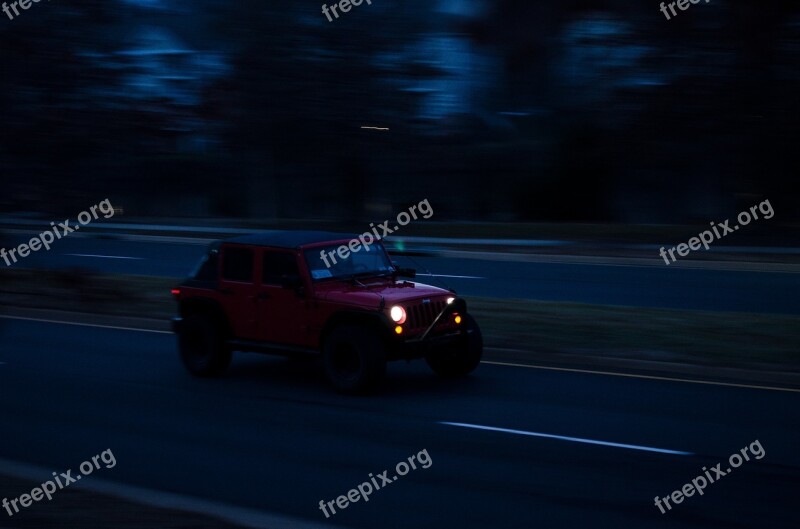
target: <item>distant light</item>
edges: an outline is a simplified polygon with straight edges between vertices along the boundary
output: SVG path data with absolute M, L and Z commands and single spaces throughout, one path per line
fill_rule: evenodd
M 387 127 L 383 127 L 367 126 L 362 126 L 360 127 L 361 129 L 370 130 L 387 131 L 391 130 Z
M 179 296 L 181 292 L 180 289 L 176 288 L 174 288 L 171 290 L 171 294 L 174 296 Z

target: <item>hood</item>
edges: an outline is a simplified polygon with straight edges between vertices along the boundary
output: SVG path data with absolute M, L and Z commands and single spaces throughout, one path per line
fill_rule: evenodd
M 316 288 L 317 298 L 325 301 L 366 307 L 379 308 L 382 297 L 387 307 L 398 303 L 425 298 L 431 298 L 454 295 L 447 290 L 426 284 L 409 281 L 393 281 L 389 279 L 367 279 L 361 281 L 362 285 L 345 282 L 337 282 L 318 284 Z

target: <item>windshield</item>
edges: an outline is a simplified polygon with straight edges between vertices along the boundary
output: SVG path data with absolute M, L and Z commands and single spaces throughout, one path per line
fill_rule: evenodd
M 382 244 L 375 243 L 370 246 L 358 248 L 357 252 L 351 252 L 346 245 L 336 244 L 305 250 L 305 254 L 312 280 L 317 281 L 328 279 L 344 279 L 359 276 L 389 275 L 394 269 L 390 260 Z M 347 249 L 340 252 L 340 248 Z

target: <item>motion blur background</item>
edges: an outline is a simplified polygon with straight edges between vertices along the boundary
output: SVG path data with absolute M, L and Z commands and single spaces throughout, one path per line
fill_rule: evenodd
M 34 4 L 12 20 L 0 16 L 0 165 L 2 172 L 1 213 L 74 214 L 106 196 L 128 216 L 372 220 L 428 197 L 439 220 L 683 223 L 724 219 L 768 197 L 776 209 L 775 224 L 799 219 L 797 195 L 800 64 L 800 6 L 795 2 L 714 1 L 698 4 L 667 21 L 655 1 L 527 0 L 375 0 L 328 23 L 319 1 L 279 2 L 259 0 L 56 0 Z
M 13 517 L 14 528 L 234 529 L 216 519 L 225 506 L 247 509 L 248 527 L 311 527 L 328 522 L 354 528 L 595 527 L 709 529 L 718 527 L 797 529 L 800 488 L 800 285 L 799 188 L 800 2 L 701 1 L 667 21 L 655 0 L 371 0 L 329 22 L 319 0 L 40 0 L 11 19 L 0 12 L 0 248 L 14 249 L 107 198 L 116 211 L 13 263 L 0 262 L 0 498 L 15 498 L 94 453 L 111 448 L 120 465 Z M 427 199 L 434 214 L 406 225 L 387 242 L 399 265 L 418 269 L 421 282 L 451 287 L 465 298 L 483 333 L 484 361 L 475 375 L 459 381 L 439 381 L 423 362 L 393 363 L 381 393 L 363 399 L 338 395 L 327 385 L 321 364 L 237 353 L 227 375 L 217 380 L 192 379 L 182 367 L 168 320 L 177 313 L 171 291 L 197 265 L 212 240 L 273 228 L 331 229 L 361 233 Z M 424 448 L 437 463 L 327 521 L 317 505 Z M 662 515 L 652 502 L 758 439 L 767 457 L 746 463 L 725 481 Z M 674 246 L 767 200 L 775 212 L 667 266 L 658 248 Z M 144 499 L 101 483 L 145 489 Z M 253 512 L 268 518 L 253 526 Z

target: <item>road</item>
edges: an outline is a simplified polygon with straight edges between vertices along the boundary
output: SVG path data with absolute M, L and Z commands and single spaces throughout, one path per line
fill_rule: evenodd
M 63 471 L 108 448 L 113 450 L 118 466 L 92 474 L 113 482 L 180 494 L 305 520 L 355 528 L 577 528 L 797 528 L 796 498 L 800 492 L 800 393 L 588 374 L 484 364 L 469 380 L 441 382 L 422 363 L 392 364 L 384 392 L 372 397 L 345 397 L 330 392 L 317 364 L 251 355 L 238 355 L 225 379 L 200 381 L 185 374 L 178 361 L 172 335 L 16 320 L 7 322 L 0 352 L 0 400 L 3 404 L 1 458 Z M 720 462 L 758 439 L 766 456 L 748 462 L 663 515 L 654 505 L 654 496 L 666 496 Z M 425 449 L 433 462 L 429 469 L 416 469 L 327 520 L 319 509 L 319 500 L 331 501 L 375 476 Z M 535 435 L 453 426 L 446 422 L 516 430 Z M 590 443 L 597 441 L 636 446 L 624 447 Z M 27 491 L 4 491 L 11 498 Z
M 419 281 L 454 287 L 461 295 L 563 301 L 612 305 L 681 309 L 794 314 L 800 313 L 800 284 L 797 273 L 756 271 L 739 271 L 669 267 L 660 262 L 654 252 L 653 262 L 646 266 L 621 266 L 613 264 L 575 264 L 436 257 L 396 258 L 402 265 L 416 268 L 420 274 Z M 129 241 L 106 239 L 73 237 L 63 239 L 48 252 L 40 251 L 25 258 L 14 266 L 43 269 L 83 268 L 102 272 L 183 278 L 188 275 L 205 250 L 198 244 Z M 13 241 L 22 240 L 18 234 Z

